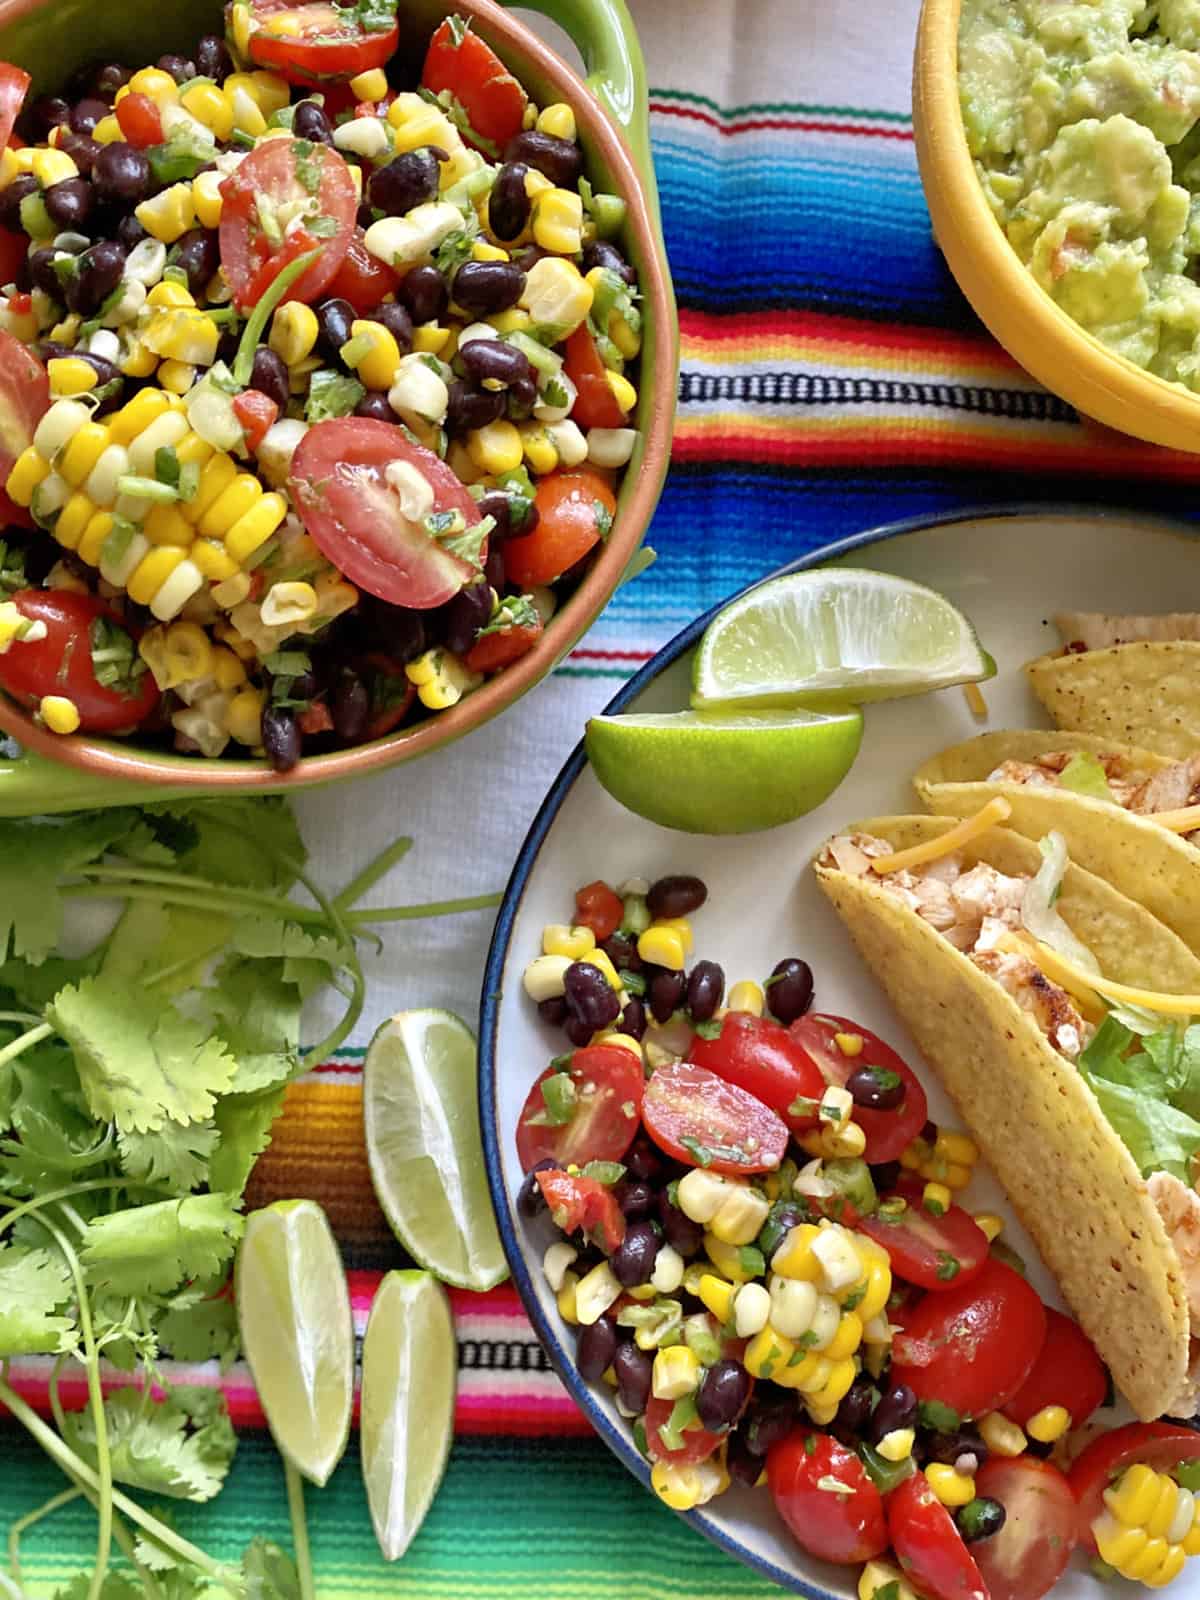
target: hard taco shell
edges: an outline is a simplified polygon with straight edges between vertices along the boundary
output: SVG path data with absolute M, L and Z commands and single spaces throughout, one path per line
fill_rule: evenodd
M 1174 641 L 1136 641 L 1078 653 L 1042 656 L 1027 664 L 1025 670 L 1033 690 L 1059 728 L 1141 746 L 1181 760 L 1200 751 L 1200 641 Z

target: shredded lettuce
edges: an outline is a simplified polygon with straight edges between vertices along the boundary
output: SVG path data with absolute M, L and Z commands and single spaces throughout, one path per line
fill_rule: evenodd
M 1062 786 L 1080 795 L 1112 803 L 1114 798 L 1103 767 L 1098 758 L 1093 753 L 1081 751 L 1074 755 L 1060 774 L 1060 781 Z
M 1191 1186 L 1193 1161 L 1200 1149 L 1200 1025 L 1174 1026 L 1149 1034 L 1139 1034 L 1110 1013 L 1080 1057 L 1079 1069 L 1097 1097 L 1103 1112 L 1145 1175 L 1165 1170 Z
M 1043 860 L 1038 872 L 1027 884 L 1022 900 L 1021 923 L 1035 938 L 1088 972 L 1099 973 L 1100 969 L 1095 957 L 1070 928 L 1055 907 L 1069 859 L 1065 839 L 1055 830 L 1039 841 L 1039 847 Z

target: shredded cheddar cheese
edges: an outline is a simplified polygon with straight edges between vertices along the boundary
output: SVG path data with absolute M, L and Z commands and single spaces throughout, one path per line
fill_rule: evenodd
M 998 796 L 988 801 L 975 816 L 964 819 L 941 836 L 885 856 L 872 858 L 870 863 L 872 870 L 879 874 L 908 869 L 948 855 L 1011 816 L 1011 805 L 1005 798 Z
M 1040 941 L 1034 941 L 1034 958 L 1045 975 L 1073 994 L 1079 987 L 1115 1001 L 1139 1006 L 1163 1015 L 1191 1017 L 1200 1014 L 1200 995 L 1168 994 L 1120 983 L 1088 972 Z
M 1050 972 L 1042 958 L 1042 952 L 1047 948 L 1027 933 L 1014 931 L 1003 934 L 996 940 L 995 948 L 1002 952 L 1022 955 L 1033 961 L 1054 981 L 1069 994 L 1086 1020 L 1098 1025 L 1108 1012 L 1100 999 L 1089 974 L 1086 982 L 1075 977 L 1073 971 L 1069 976 L 1059 972 Z
M 1147 814 L 1145 820 L 1150 821 L 1173 832 L 1184 833 L 1200 830 L 1200 805 L 1193 805 L 1179 809 Z
M 978 684 L 974 683 L 963 684 L 964 696 L 969 709 L 974 717 L 979 720 L 986 720 L 988 716 L 988 707 L 983 694 Z

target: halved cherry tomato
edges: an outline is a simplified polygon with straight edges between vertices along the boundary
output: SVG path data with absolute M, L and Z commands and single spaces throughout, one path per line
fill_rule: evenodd
M 624 904 L 612 888 L 600 879 L 577 890 L 575 897 L 576 912 L 575 919 L 576 924 L 590 928 L 600 944 L 611 937 L 620 925 L 624 915 Z
M 28 510 L 15 504 L 0 486 L 0 530 L 13 527 L 31 529 L 36 526 Z
M 725 1435 L 708 1431 L 698 1420 L 681 1431 L 682 1445 L 677 1449 L 671 1451 L 661 1437 L 661 1430 L 669 1421 L 675 1402 L 658 1398 L 652 1395 L 647 1404 L 644 1420 L 647 1451 L 653 1461 L 664 1461 L 677 1466 L 693 1464 L 708 1459 L 722 1443 Z
M 921 1400 L 937 1400 L 970 1419 L 1000 1408 L 1020 1389 L 1032 1368 L 1045 1336 L 1045 1309 L 1038 1295 L 1020 1274 L 991 1256 L 968 1283 L 952 1282 L 944 1292 L 926 1295 L 904 1319 L 903 1331 L 894 1336 L 892 1382 L 909 1384 Z
M 293 456 L 289 481 L 306 528 L 319 548 L 353 583 L 388 602 L 415 609 L 429 609 L 447 601 L 477 574 L 477 569 L 403 514 L 399 496 L 389 485 L 384 472 L 393 462 L 404 462 L 415 468 L 433 489 L 435 513 L 461 511 L 468 529 L 479 522 L 478 507 L 454 472 L 431 451 L 410 440 L 399 426 L 373 419 L 347 417 L 323 421 L 308 430 Z M 486 539 L 479 560 L 486 559 Z
M 125 688 L 103 686 L 96 679 L 93 666 L 91 627 L 102 616 L 119 627 L 123 625 L 100 597 L 63 590 L 27 590 L 18 591 L 11 598 L 24 618 L 45 623 L 46 637 L 36 641 L 16 643 L 0 659 L 0 687 L 27 706 L 36 706 L 44 696 L 64 696 L 76 704 L 82 732 L 115 732 L 133 729 L 145 721 L 157 705 L 160 696 L 152 674 L 144 670 Z
M 523 1170 L 527 1171 L 542 1159 L 550 1159 L 561 1165 L 584 1165 L 590 1161 L 620 1161 L 637 1135 L 644 1090 L 644 1075 L 639 1061 L 629 1050 L 613 1045 L 596 1045 L 574 1050 L 567 1071 L 575 1089 L 574 1110 L 568 1123 L 554 1124 L 546 1120 L 547 1104 L 541 1086 L 556 1073 L 552 1066 L 540 1075 L 528 1094 L 517 1128 L 517 1152 Z
M 361 317 L 376 309 L 387 295 L 394 292 L 400 280 L 399 275 L 365 248 L 365 232 L 356 225 L 346 255 L 328 289 L 328 295 L 346 299 Z
M 1048 1307 L 1045 1339 L 1029 1375 L 1019 1390 L 1004 1406 L 1004 1414 L 1023 1427 L 1039 1411 L 1046 1407 L 1061 1405 L 1070 1413 L 1072 1428 L 1081 1427 L 1104 1402 L 1108 1388 L 1107 1373 L 1091 1342 L 1078 1324 L 1058 1310 Z
M 609 483 L 595 471 L 582 468 L 551 473 L 536 484 L 535 499 L 539 520 L 534 532 L 506 541 L 503 550 L 506 574 L 511 582 L 524 589 L 553 582 L 590 551 L 606 535 L 617 504 Z
M 1104 1511 L 1103 1492 L 1130 1464 L 1143 1463 L 1157 1472 L 1170 1474 L 1183 1463 L 1200 1460 L 1200 1434 L 1188 1428 L 1162 1422 L 1132 1423 L 1100 1435 L 1089 1444 L 1071 1466 L 1068 1478 L 1078 1509 L 1078 1533 L 1080 1541 L 1093 1551 L 1092 1522 Z
M 0 61 L 0 150 L 4 149 L 12 139 L 14 125 L 21 109 L 32 80 L 27 72 L 9 63 Z
M 970 1214 L 953 1203 L 943 1215 L 934 1215 L 923 1203 L 923 1184 L 918 1180 L 903 1180 L 889 1199 L 904 1200 L 906 1209 L 897 1217 L 877 1213 L 863 1218 L 858 1226 L 887 1250 L 894 1273 L 905 1281 L 931 1291 L 943 1291 L 969 1283 L 981 1271 L 989 1253 L 989 1240 Z
M 421 85 L 437 94 L 447 90 L 465 111 L 470 127 L 463 136 L 489 154 L 500 156 L 507 141 L 521 131 L 528 97 L 523 87 L 491 49 L 461 18 L 450 18 L 442 22 L 431 38 L 422 73 Z
M 31 444 L 38 424 L 49 408 L 49 382 L 46 369 L 25 345 L 8 332 L 0 330 L 0 490 L 4 487 L 15 461 Z
M 648 1135 L 670 1156 L 690 1166 L 703 1166 L 722 1174 L 741 1175 L 777 1170 L 788 1144 L 788 1127 L 772 1110 L 749 1093 L 704 1068 L 688 1062 L 670 1062 L 656 1069 L 645 1088 L 643 1118 Z
M 767 1018 L 737 1011 L 726 1014 L 718 1035 L 710 1040 L 697 1035 L 692 1042 L 688 1059 L 741 1088 L 782 1116 L 793 1133 L 808 1131 L 818 1124 L 816 1108 L 826 1085 L 820 1073 L 784 1027 Z M 790 1109 L 798 1100 L 807 1104 L 793 1113 Z
M 767 1456 L 768 1485 L 777 1510 L 802 1548 L 820 1559 L 839 1564 L 860 1564 L 885 1552 L 889 1542 L 882 1497 L 856 1454 L 828 1435 L 799 1429 L 772 1447 Z
M 297 725 L 303 734 L 311 736 L 331 731 L 334 726 L 331 711 L 324 700 L 313 700 L 296 716 Z
M 123 98 L 116 107 L 116 116 L 125 140 L 136 148 L 144 149 L 163 143 L 164 133 L 159 108 L 151 98 L 144 94 L 133 92 Z
M 988 1591 L 976 1563 L 946 1507 L 935 1496 L 923 1472 L 914 1473 L 889 1494 L 887 1502 L 887 1522 L 891 1545 L 901 1566 L 919 1592 L 933 1600 L 988 1600 Z
M 875 1165 L 895 1160 L 924 1126 L 928 1116 L 926 1095 L 915 1073 L 887 1043 L 855 1022 L 839 1016 L 809 1012 L 791 1025 L 790 1034 L 806 1049 L 827 1083 L 844 1086 L 855 1071 L 869 1065 L 898 1074 L 904 1084 L 904 1099 L 895 1110 L 856 1109 L 854 1120 L 862 1127 L 867 1140 L 864 1160 Z M 858 1035 L 865 1043 L 858 1056 L 846 1056 L 834 1041 L 837 1033 Z
M 246 444 L 250 451 L 256 451 L 279 414 L 278 404 L 262 391 L 247 389 L 233 398 L 233 410 L 244 431 Z
M 1068 1566 L 1077 1542 L 1077 1509 L 1067 1478 L 1052 1463 L 1026 1455 L 1015 1459 L 992 1457 L 976 1475 L 976 1494 L 1000 1501 L 1007 1515 L 1000 1532 L 969 1546 L 992 1600 L 1038 1600 L 1052 1588 Z
M 549 1169 L 537 1173 L 536 1178 L 557 1226 L 566 1234 L 580 1230 L 597 1240 L 609 1255 L 619 1248 L 625 1238 L 626 1224 L 624 1216 L 610 1188 L 596 1180 L 582 1176 L 573 1176 L 561 1170 Z
M 310 302 L 321 294 L 337 274 L 350 246 L 358 207 L 357 193 L 345 160 L 333 147 L 279 136 L 259 144 L 221 185 L 223 203 L 219 242 L 222 265 L 238 308 L 244 311 L 258 302 L 287 264 L 317 248 L 321 254 L 288 291 L 283 299 Z M 283 231 L 279 214 L 291 211 L 298 201 L 304 207 L 303 225 Z
M 568 338 L 565 345 L 564 371 L 577 388 L 578 396 L 571 412 L 572 419 L 582 428 L 619 428 L 625 425 L 626 417 L 607 382 L 606 369 L 597 349 L 594 338 L 585 320 Z
M 467 667 L 474 672 L 491 673 L 508 666 L 526 654 L 536 645 L 544 630 L 540 618 L 536 623 L 507 625 L 478 639 L 465 656 Z
M 368 30 L 351 7 L 344 8 L 321 0 L 298 4 L 293 0 L 252 0 L 254 29 L 250 39 L 250 55 L 256 63 L 276 71 L 290 83 L 303 84 L 326 78 L 349 78 L 387 63 L 395 52 L 400 37 L 397 23 L 378 31 Z M 288 32 L 272 32 L 274 20 L 286 14 Z

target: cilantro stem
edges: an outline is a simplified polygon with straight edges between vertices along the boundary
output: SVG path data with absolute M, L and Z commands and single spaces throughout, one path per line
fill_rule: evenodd
M 334 931 L 339 935 L 345 959 L 345 971 L 349 974 L 352 987 L 346 1010 L 340 1021 L 325 1039 L 302 1058 L 301 1067 L 305 1070 L 328 1059 L 352 1032 L 364 1009 L 366 986 L 353 935 L 340 909 L 304 870 L 302 866 L 292 861 L 281 852 L 274 852 L 277 858 L 290 869 L 325 914 Z
M 300 1600 L 315 1600 L 314 1573 L 309 1542 L 304 1497 L 304 1487 L 302 1478 L 291 1462 L 284 1458 L 284 1466 L 295 1559 L 300 1588 Z
M 17 1204 L 0 1196 L 0 1207 L 9 1208 L 6 1215 L 0 1218 L 0 1234 L 24 1215 L 35 1213 L 49 1204 L 87 1192 L 108 1189 L 135 1189 L 169 1199 L 177 1197 L 176 1192 L 166 1185 L 154 1185 L 137 1182 L 126 1177 L 87 1180 L 49 1192 L 27 1201 Z
M 14 1011 L 0 1011 L 0 1022 L 11 1022 L 20 1023 L 26 1026 L 37 1025 L 43 1020 L 39 1014 Z
M 82 1489 L 77 1486 L 63 1490 L 40 1507 L 12 1523 L 8 1532 L 8 1549 L 10 1573 L 19 1584 L 23 1581 L 19 1551 L 20 1541 L 25 1532 L 36 1524 L 82 1495 Z
M 268 320 L 289 289 L 320 256 L 323 247 L 318 247 L 293 260 L 279 272 L 256 305 L 246 325 L 233 363 L 232 372 L 235 382 L 243 388 L 250 384 L 254 357 Z
M 26 1050 L 53 1034 L 54 1030 L 49 1024 L 41 1023 L 37 1026 L 29 1029 L 0 1050 L 0 1067 L 20 1056 Z
M 323 921 L 316 908 L 301 906 L 283 896 L 236 886 L 227 886 L 187 874 L 120 863 L 116 864 L 94 864 L 82 869 L 84 877 L 117 884 L 132 883 L 158 884 L 168 889 L 209 896 L 227 910 L 231 903 L 266 911 L 297 921 Z M 129 891 L 123 887 L 108 891 L 123 898 Z M 75 887 L 68 887 L 68 892 L 75 893 Z
M 407 906 L 376 909 L 367 908 L 346 913 L 346 923 L 356 927 L 361 924 L 429 919 L 496 907 L 501 903 L 502 893 L 494 893 L 474 897 Z
M 368 863 L 339 893 L 332 903 L 340 909 L 352 907 L 396 865 L 402 860 L 412 847 L 413 841 L 410 837 L 402 837 Z

